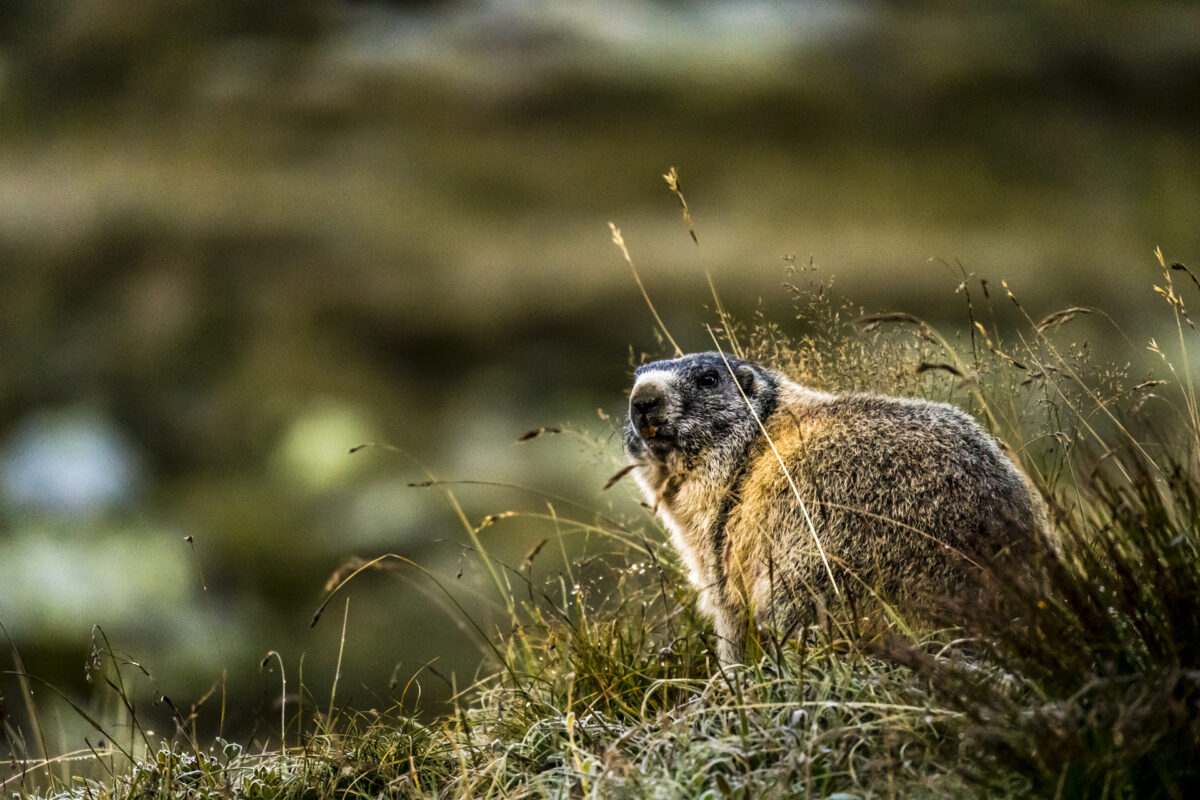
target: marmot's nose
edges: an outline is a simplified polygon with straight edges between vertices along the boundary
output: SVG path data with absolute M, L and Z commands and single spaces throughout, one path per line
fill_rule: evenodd
M 663 412 L 666 406 L 666 398 L 661 388 L 654 384 L 644 384 L 635 388 L 630 398 L 630 412 L 632 422 L 645 438 L 653 438 L 656 429 L 663 421 Z

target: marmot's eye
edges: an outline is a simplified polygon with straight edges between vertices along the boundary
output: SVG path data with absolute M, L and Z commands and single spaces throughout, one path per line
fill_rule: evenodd
M 712 388 L 717 386 L 720 380 L 718 372 L 710 370 L 699 375 L 696 380 L 696 385 L 700 388 Z

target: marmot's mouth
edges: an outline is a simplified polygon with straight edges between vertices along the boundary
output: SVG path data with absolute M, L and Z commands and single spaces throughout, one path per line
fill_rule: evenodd
M 652 453 L 659 457 L 674 449 L 677 444 L 671 428 L 661 425 L 655 425 L 651 423 L 645 423 L 639 429 L 640 436 L 646 448 Z

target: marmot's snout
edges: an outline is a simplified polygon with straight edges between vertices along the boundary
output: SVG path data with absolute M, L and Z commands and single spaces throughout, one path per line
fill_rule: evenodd
M 664 388 L 656 383 L 639 383 L 632 392 L 630 402 L 630 419 L 636 431 L 648 442 L 657 438 L 665 438 L 668 402 Z

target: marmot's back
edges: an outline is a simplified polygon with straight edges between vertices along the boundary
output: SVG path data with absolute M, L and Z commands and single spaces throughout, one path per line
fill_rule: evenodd
M 918 592 L 954 590 L 972 560 L 987 559 L 1023 540 L 1033 526 L 1032 500 L 1018 471 L 995 443 L 968 415 L 949 405 L 863 394 L 788 402 L 785 395 L 765 425 L 805 504 L 840 586 L 852 591 L 865 583 L 893 600 Z M 730 518 L 730 542 L 745 544 L 757 537 L 734 534 L 733 527 L 775 532 L 772 568 L 791 582 L 789 592 L 805 587 L 827 592 L 828 581 L 812 534 L 791 488 L 766 440 L 752 448 L 737 515 Z M 766 552 L 754 555 L 763 564 Z M 740 563 L 745 557 L 730 553 Z

